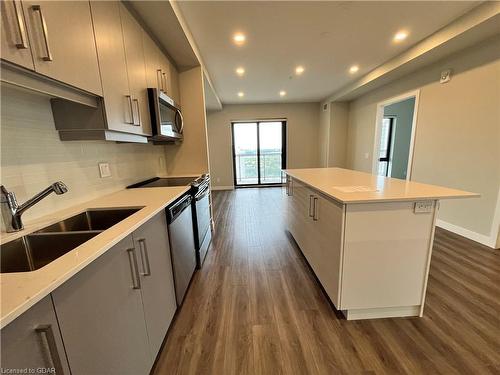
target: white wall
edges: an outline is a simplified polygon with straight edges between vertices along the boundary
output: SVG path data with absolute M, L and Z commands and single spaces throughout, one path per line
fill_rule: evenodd
M 248 120 L 282 118 L 287 118 L 287 168 L 294 168 L 319 167 L 319 159 L 318 142 L 319 120 L 318 103 L 289 103 L 285 104 L 225 105 L 222 111 L 208 113 L 208 134 L 210 161 L 210 170 L 212 182 L 215 188 L 233 188 L 233 171 L 231 129 L 231 122 L 238 120 Z
M 2 85 L 1 96 L 1 166 L 0 181 L 7 189 L 15 192 L 20 204 L 55 181 L 62 180 L 70 189 L 65 195 L 51 195 L 23 214 L 23 220 L 28 221 L 50 213 L 121 189 L 130 184 L 165 172 L 165 147 L 139 144 L 119 144 L 101 141 L 61 141 L 55 128 L 49 99 L 33 93 L 24 92 Z M 110 162 L 112 177 L 101 179 L 98 173 L 98 162 Z
M 346 159 L 347 136 L 349 113 L 349 103 L 345 102 L 332 102 L 330 105 L 330 125 L 328 151 L 328 167 L 345 167 Z
M 181 107 L 184 118 L 184 139 L 179 145 L 166 145 L 167 169 L 170 175 L 194 175 L 207 173 L 209 168 L 207 138 L 205 104 L 204 99 L 203 75 L 201 67 L 196 67 L 179 74 L 179 80 L 181 103 Z
M 350 104 L 347 161 L 348 168 L 371 172 L 377 103 L 402 94 L 411 90 L 420 89 L 420 94 L 412 175 L 412 180 L 420 182 L 446 186 L 480 193 L 482 198 L 443 201 L 439 214 L 440 224 L 493 247 L 497 239 L 498 227 L 498 204 L 500 177 L 500 53 L 500 37 L 496 37 L 472 48 L 468 49 L 354 100 Z M 451 81 L 445 84 L 439 84 L 440 71 L 451 68 L 453 72 Z

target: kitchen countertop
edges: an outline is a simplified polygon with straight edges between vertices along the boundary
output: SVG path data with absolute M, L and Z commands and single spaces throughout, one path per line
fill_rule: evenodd
M 444 187 L 373 175 L 368 173 L 339 168 L 311 168 L 309 169 L 288 169 L 283 171 L 288 175 L 319 191 L 335 200 L 344 204 L 377 202 L 386 201 L 410 201 L 432 199 L 442 199 L 475 197 L 479 197 L 479 194 Z
M 142 209 L 69 252 L 41 268 L 30 272 L 8 273 L 0 274 L 1 305 L 0 310 L 0 329 L 5 326 L 46 296 L 89 264 L 166 207 L 170 203 L 187 191 L 190 187 L 171 187 L 150 189 L 143 188 L 124 190 L 101 197 L 69 208 L 41 218 L 26 225 L 24 230 L 16 233 L 2 233 L 1 240 L 2 244 L 31 233 L 47 226 L 91 208 L 138 207 L 143 207 Z

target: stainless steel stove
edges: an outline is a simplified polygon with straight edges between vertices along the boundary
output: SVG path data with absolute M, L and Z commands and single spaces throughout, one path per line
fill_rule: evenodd
M 211 240 L 211 231 L 210 193 L 210 176 L 207 174 L 199 176 L 177 177 L 168 177 L 164 178 L 156 177 L 129 186 L 126 188 L 148 188 L 161 187 L 184 186 L 191 186 L 190 190 L 187 194 L 191 196 L 192 200 L 192 211 L 194 240 L 196 251 L 196 260 L 197 268 L 201 268 Z M 175 205 L 175 201 L 172 205 Z
M 163 178 L 157 177 L 146 180 L 129 186 L 126 188 L 139 188 L 162 187 L 185 186 L 191 185 L 201 177 L 195 176 L 189 177 L 171 177 Z
M 128 186 L 127 188 L 148 188 L 182 186 L 191 186 L 189 190 L 166 208 L 166 212 L 170 246 L 174 274 L 177 305 L 181 305 L 193 275 L 196 268 L 201 268 L 211 240 L 211 224 L 209 175 L 202 176 L 161 178 L 157 177 Z

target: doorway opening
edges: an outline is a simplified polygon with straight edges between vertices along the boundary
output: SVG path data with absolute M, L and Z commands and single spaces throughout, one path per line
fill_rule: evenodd
M 377 104 L 377 116 L 373 158 L 372 173 L 381 176 L 410 180 L 411 174 L 415 134 L 416 132 L 417 114 L 419 91 L 414 91 Z
M 283 184 L 282 169 L 286 169 L 286 121 L 282 120 L 263 120 L 261 121 L 256 121 L 234 122 L 231 124 L 233 149 L 233 165 L 234 183 L 235 187 L 268 186 Z

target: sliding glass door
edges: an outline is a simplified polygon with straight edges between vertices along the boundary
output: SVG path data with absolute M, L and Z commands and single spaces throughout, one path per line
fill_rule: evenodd
M 282 175 L 281 170 L 286 168 L 286 125 L 285 121 L 277 121 L 270 120 L 266 121 L 244 122 L 232 122 L 233 151 L 233 158 L 234 180 L 235 186 L 273 185 L 282 183 Z

